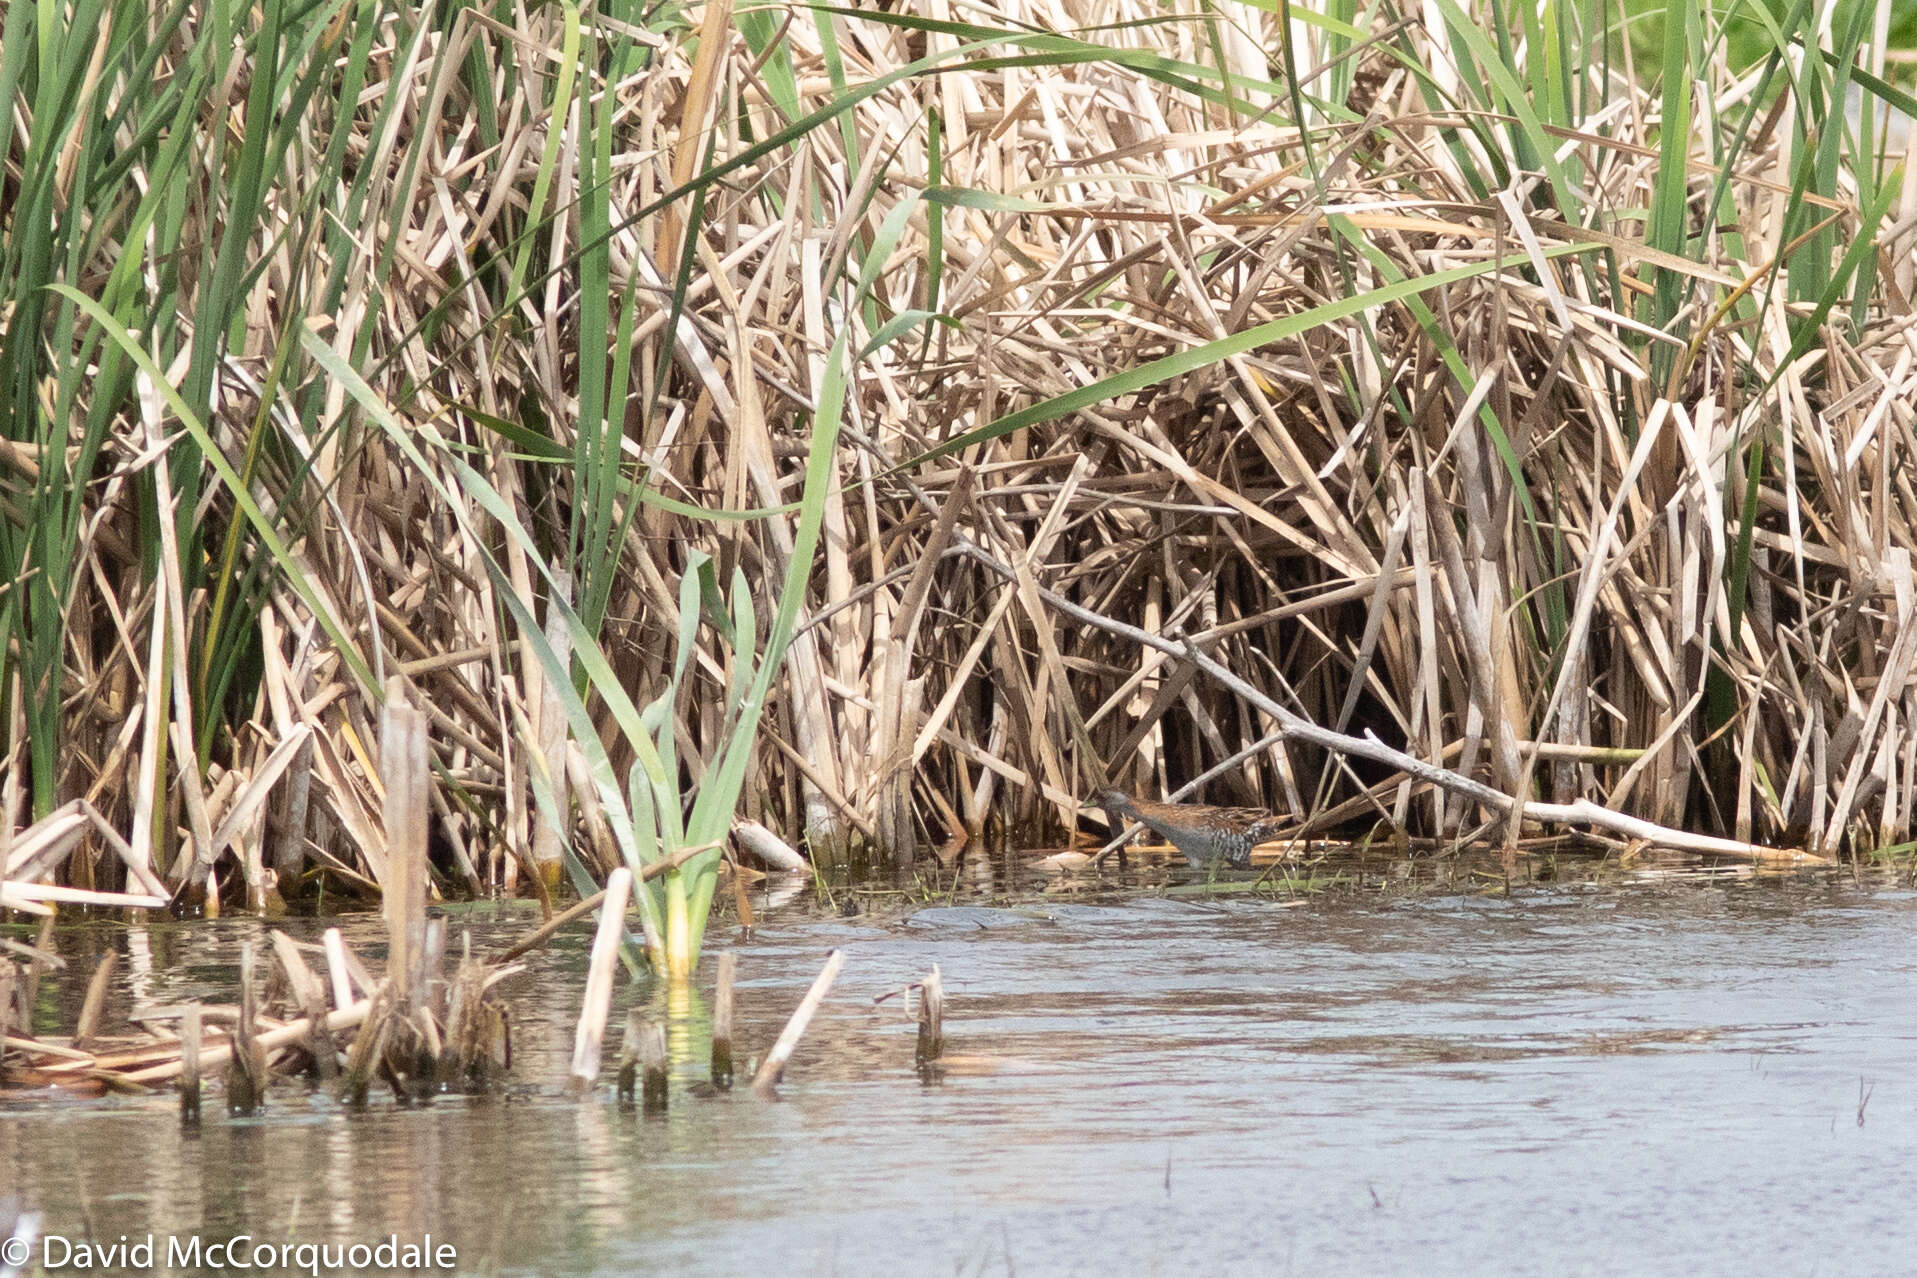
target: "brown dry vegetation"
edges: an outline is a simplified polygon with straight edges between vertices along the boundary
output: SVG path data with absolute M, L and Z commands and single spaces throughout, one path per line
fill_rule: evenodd
M 116 887 L 121 859 L 265 892 L 313 859 L 339 884 L 376 884 L 383 862 L 375 723 L 382 679 L 403 674 L 432 716 L 438 845 L 450 885 L 509 885 L 535 852 L 550 761 L 589 776 L 533 648 L 559 568 L 615 682 L 641 703 L 670 687 L 684 576 L 710 555 L 706 614 L 722 617 L 735 567 L 770 618 L 794 549 L 814 424 L 837 368 L 848 382 L 797 629 L 738 806 L 818 848 L 866 843 L 896 855 L 957 830 L 1056 831 L 1103 784 L 1166 792 L 1212 769 L 1201 798 L 1339 813 L 1346 829 L 1469 834 L 1485 811 L 1426 784 L 1276 733 L 1269 712 L 1133 630 L 1191 643 L 1283 707 L 1528 797 L 1596 803 L 1668 826 L 1825 849 L 1907 839 L 1917 784 L 1917 582 L 1913 582 L 1911 202 L 1870 142 L 1817 131 L 1856 49 L 1803 59 L 1796 89 L 1677 44 L 1704 96 L 1683 103 L 1610 62 L 1593 12 L 1555 63 L 1523 44 L 1492 74 L 1491 9 L 1433 31 L 1447 7 L 1359 9 L 1357 41 L 1245 5 L 1208 17 L 1107 0 L 851 14 L 800 8 L 322 7 L 292 15 L 263 85 L 261 12 L 76 8 L 46 65 L 17 42 L 35 19 L 10 8 L 0 200 L 7 552 L 4 833 L 84 797 L 106 821 L 75 828 L 65 881 Z M 696 786 L 727 740 L 733 646 L 705 625 L 663 738 L 675 779 Z M 590 866 L 620 856 L 592 787 L 565 825 Z M 634 756 L 589 670 L 587 698 L 620 790 Z

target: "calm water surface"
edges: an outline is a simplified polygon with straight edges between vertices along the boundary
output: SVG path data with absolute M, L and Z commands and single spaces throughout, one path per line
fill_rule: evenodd
M 1244 894 L 1172 897 L 1147 887 L 991 904 L 879 905 L 848 919 L 806 897 L 764 914 L 749 940 L 716 928 L 710 946 L 738 951 L 741 1061 L 769 1043 L 832 946 L 846 950 L 845 971 L 793 1062 L 779 1101 L 702 1094 L 704 1009 L 695 996 L 676 1008 L 674 1105 L 665 1119 L 641 1119 L 613 1103 L 610 1078 L 590 1102 L 563 1089 L 590 931 L 581 924 L 504 986 L 516 1014 L 514 1086 L 503 1096 L 349 1115 L 326 1097 L 283 1086 L 258 1121 L 209 1116 L 198 1135 L 181 1133 L 172 1096 L 83 1102 L 13 1096 L 0 1119 L 0 1189 L 45 1214 L 44 1230 L 76 1240 L 240 1234 L 271 1242 L 446 1241 L 464 1273 L 1072 1274 L 1142 1273 L 1887 1274 L 1917 1269 L 1917 894 L 1830 878 L 1528 887 L 1511 896 L 1336 891 L 1289 903 Z M 123 950 L 121 1006 L 231 997 L 238 946 L 261 927 L 248 919 L 212 925 L 78 929 L 60 938 L 74 969 L 42 991 L 41 1028 L 70 1027 L 91 958 L 106 943 Z M 927 1085 L 912 1071 L 913 1031 L 896 990 L 938 963 L 946 981 L 952 1073 Z M 535 921 L 525 909 L 498 905 L 453 912 L 480 950 L 501 946 Z M 614 1010 L 661 998 L 622 983 Z

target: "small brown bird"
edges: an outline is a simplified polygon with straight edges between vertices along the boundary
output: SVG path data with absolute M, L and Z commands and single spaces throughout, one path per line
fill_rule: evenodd
M 1263 809 L 1157 802 L 1135 799 L 1117 790 L 1100 791 L 1093 802 L 1104 809 L 1115 833 L 1128 821 L 1144 825 L 1175 846 L 1194 868 L 1221 857 L 1229 867 L 1248 868 L 1251 849 L 1276 835 L 1288 820 Z

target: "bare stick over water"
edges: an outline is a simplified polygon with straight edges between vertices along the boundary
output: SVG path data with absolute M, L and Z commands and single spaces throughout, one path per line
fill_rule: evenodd
M 843 964 L 843 952 L 835 948 L 830 953 L 824 966 L 756 1073 L 753 1082 L 754 1089 L 764 1095 L 780 1081 L 785 1065 L 798 1044 L 817 1009 L 836 978 Z
M 598 909 L 607 894 L 602 890 L 549 919 L 531 933 L 492 960 L 499 964 L 505 964 L 541 946 L 566 925 Z M 649 881 L 683 865 L 702 853 L 711 850 L 716 844 L 707 843 L 683 848 L 672 855 L 645 865 L 637 877 L 641 881 Z
M 589 1088 L 596 1078 L 600 1067 L 601 1044 L 609 1012 L 615 963 L 623 930 L 623 920 L 632 885 L 632 874 L 625 866 L 614 868 L 608 878 L 576 1037 L 571 1073 L 575 1086 L 582 1090 Z

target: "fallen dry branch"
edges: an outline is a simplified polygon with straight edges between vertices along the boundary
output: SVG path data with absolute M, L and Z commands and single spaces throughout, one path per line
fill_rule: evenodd
M 1500 813 L 1539 823 L 1595 826 L 1664 847 L 1778 865 L 1830 865 L 1830 859 L 1800 850 L 1770 847 L 1669 828 L 1583 800 L 1568 804 L 1520 801 L 1477 780 L 1415 758 L 1382 742 L 1372 733 L 1360 738 L 1319 726 L 1290 711 L 1202 650 L 1194 640 L 1173 641 L 1096 613 L 1051 592 L 1043 592 L 1047 604 L 1087 626 L 1117 634 L 1145 648 L 1183 657 L 1211 678 L 1273 719 L 1285 735 L 1342 754 L 1364 758 L 1386 765 L 1397 772 L 1470 799 Z

